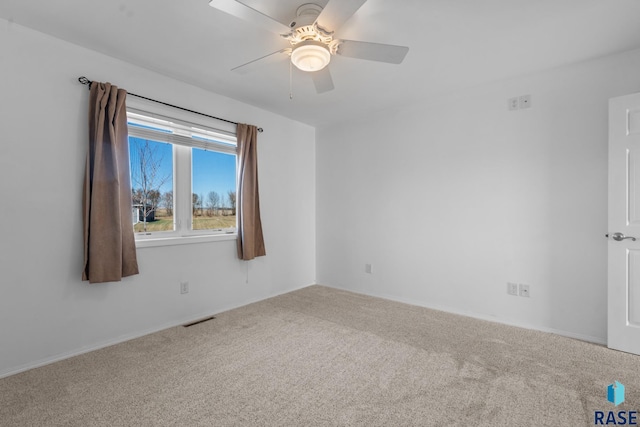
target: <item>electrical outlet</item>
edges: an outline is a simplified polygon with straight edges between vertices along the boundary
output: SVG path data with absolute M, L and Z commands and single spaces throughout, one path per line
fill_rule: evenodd
M 365 273 L 372 274 L 372 265 L 368 263 L 366 264 L 365 265 Z
M 518 97 L 508 98 L 508 110 L 512 111 L 513 110 L 518 110 L 519 108 L 519 99 Z
M 187 294 L 189 291 L 189 282 L 180 282 L 180 293 L 183 294 Z
M 519 295 L 523 297 L 530 297 L 530 292 L 529 285 L 524 284 L 520 284 L 519 287 Z
M 515 283 L 508 282 L 507 285 L 507 293 L 510 295 L 518 296 L 518 285 Z

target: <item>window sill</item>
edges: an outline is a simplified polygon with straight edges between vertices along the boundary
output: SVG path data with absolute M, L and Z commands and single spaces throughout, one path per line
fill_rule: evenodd
M 169 237 L 149 238 L 136 240 L 136 248 L 141 248 L 178 245 L 204 243 L 222 241 L 237 240 L 237 233 L 231 234 L 200 235 L 196 236 Z

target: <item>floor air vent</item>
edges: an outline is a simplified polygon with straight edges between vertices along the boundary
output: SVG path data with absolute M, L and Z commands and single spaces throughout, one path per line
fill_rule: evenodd
M 187 324 L 184 324 L 183 327 L 189 327 L 211 320 L 215 319 L 215 317 L 214 316 L 210 316 Z

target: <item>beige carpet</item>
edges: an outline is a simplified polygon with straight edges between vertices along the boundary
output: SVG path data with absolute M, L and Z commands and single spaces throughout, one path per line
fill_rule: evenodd
M 314 286 L 218 315 L 216 319 L 188 328 L 178 327 L 0 380 L 0 426 L 454 426 L 594 426 L 594 410 L 640 410 L 640 357 L 558 336 L 491 323 L 318 286 Z M 626 385 L 626 402 L 616 408 L 606 400 L 606 387 L 616 379 Z

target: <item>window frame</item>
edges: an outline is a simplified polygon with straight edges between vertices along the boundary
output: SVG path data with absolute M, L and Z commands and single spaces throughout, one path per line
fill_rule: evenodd
M 235 156 L 236 161 L 235 174 L 235 190 L 237 195 L 238 178 L 236 126 L 193 114 L 142 102 L 131 102 L 127 99 L 127 123 L 136 122 L 145 125 L 139 116 L 151 119 L 157 128 L 167 127 L 167 122 L 171 123 L 175 133 L 164 133 L 128 125 L 128 136 L 168 143 L 172 145 L 173 184 L 172 182 L 174 231 L 134 232 L 137 247 L 149 247 L 197 243 L 214 241 L 237 240 L 237 221 L 236 227 L 224 229 L 192 230 L 193 219 L 192 198 L 193 191 L 192 150 L 196 148 Z

